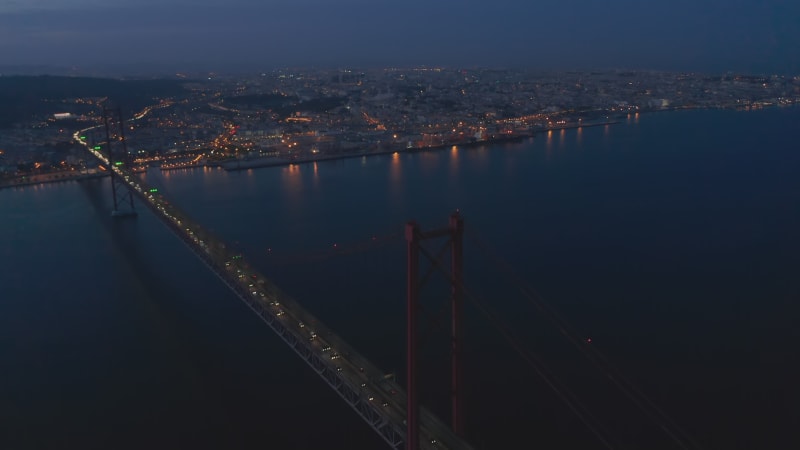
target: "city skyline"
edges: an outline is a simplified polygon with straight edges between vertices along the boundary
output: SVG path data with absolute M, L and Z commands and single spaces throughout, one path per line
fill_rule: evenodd
M 5 65 L 65 66 L 88 70 L 99 68 L 185 70 L 257 70 L 283 66 L 414 66 L 418 65 L 523 67 L 546 70 L 623 68 L 684 71 L 795 74 L 800 72 L 800 28 L 796 27 L 800 5 L 777 0 L 760 2 L 684 1 L 656 4 L 619 0 L 601 4 L 580 0 L 555 4 L 505 0 L 490 3 L 474 1 L 402 2 L 347 0 L 334 3 L 319 0 L 275 1 L 236 0 L 224 2 L 172 0 L 139 2 L 83 0 L 9 2 L 0 7 L 0 49 Z

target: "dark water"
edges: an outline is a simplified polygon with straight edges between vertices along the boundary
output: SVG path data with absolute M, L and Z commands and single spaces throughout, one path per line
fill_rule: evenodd
M 699 111 L 645 115 L 614 126 L 556 132 L 519 143 L 234 172 L 199 170 L 148 174 L 146 179 L 187 212 L 243 252 L 262 271 L 387 372 L 403 372 L 405 269 L 403 223 L 415 217 L 425 229 L 445 225 L 449 213 L 458 207 L 466 220 L 465 269 L 469 291 L 496 311 L 524 348 L 584 403 L 615 448 L 682 448 L 610 383 L 606 373 L 583 357 L 521 292 L 515 278 L 483 249 L 489 247 L 565 318 L 580 339 L 587 339 L 701 447 L 708 449 L 794 448 L 800 445 L 799 421 L 800 319 L 800 162 L 796 134 L 800 119 L 797 108 L 753 112 Z M 0 289 L 0 448 L 382 448 L 380 440 L 148 212 L 131 221 L 112 221 L 107 180 L 0 190 Z M 467 435 L 478 448 L 605 448 L 473 307 L 467 305 Z M 425 326 L 423 400 L 443 417 L 447 416 L 446 334 L 431 324 Z M 446 284 L 435 276 L 425 290 L 425 304 L 432 317 L 445 305 Z

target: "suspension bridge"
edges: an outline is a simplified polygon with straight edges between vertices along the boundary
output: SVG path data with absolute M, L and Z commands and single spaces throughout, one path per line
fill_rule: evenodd
M 130 170 L 127 151 L 114 152 L 116 142 L 124 148 L 124 126 L 117 110 L 117 118 L 105 114 L 104 125 L 107 137 L 104 152 L 102 146 L 91 146 L 79 137 L 89 129 L 75 133 L 75 138 L 110 171 L 114 205 L 112 215 L 120 217 L 135 215 L 134 197 L 157 217 L 175 235 L 304 361 L 392 448 L 451 449 L 471 449 L 469 445 L 429 411 L 423 408 L 419 408 L 418 447 L 407 445 L 408 414 L 407 409 L 408 399 L 404 389 L 385 373 L 371 363 L 310 313 L 278 288 L 221 240 L 195 222 L 158 192 L 158 188 L 150 187 Z
M 135 215 L 134 198 L 152 213 L 243 302 L 257 315 L 393 449 L 473 449 L 464 439 L 460 414 L 461 328 L 459 322 L 464 300 L 468 300 L 501 334 L 508 343 L 605 448 L 618 448 L 581 401 L 544 368 L 543 364 L 522 345 L 489 305 L 477 298 L 462 284 L 460 259 L 463 222 L 457 213 L 452 216 L 448 228 L 423 232 L 415 223 L 407 224 L 405 237 L 408 244 L 408 316 L 406 386 L 402 386 L 376 366 L 260 273 L 240 254 L 193 220 L 130 170 L 121 115 L 115 120 L 105 113 L 105 124 L 76 132 L 74 137 L 110 171 L 115 216 Z M 419 406 L 416 396 L 416 326 L 418 289 L 434 271 L 442 271 L 451 282 L 452 296 L 452 332 L 451 339 L 452 375 L 452 421 L 450 427 L 424 407 Z M 664 431 L 677 447 L 687 450 L 702 448 L 662 411 L 610 364 L 608 360 L 575 331 L 531 289 L 525 288 L 523 293 L 585 357 L 598 366 L 620 391 L 655 424 Z M 441 263 L 442 251 L 435 255 L 420 244 L 424 239 L 450 236 L 451 261 L 448 268 Z M 104 126 L 106 133 L 106 146 L 91 146 L 79 135 Z M 427 258 L 431 263 L 428 273 L 419 278 L 419 256 Z M 487 254 L 492 252 L 480 241 L 476 241 Z M 122 145 L 122 152 L 114 152 L 115 145 Z

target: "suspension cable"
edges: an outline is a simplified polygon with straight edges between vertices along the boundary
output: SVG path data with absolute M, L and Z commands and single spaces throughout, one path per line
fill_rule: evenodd
M 606 431 L 601 432 L 602 427 L 597 419 L 589 410 L 563 383 L 559 383 L 553 375 L 548 373 L 545 364 L 528 350 L 522 347 L 517 339 L 496 313 L 493 313 L 489 307 L 474 296 L 463 284 L 459 282 L 459 287 L 464 296 L 471 301 L 490 323 L 496 327 L 501 334 L 522 359 L 527 362 L 545 383 L 568 408 L 607 449 L 614 450 L 615 448 L 603 434 L 610 434 Z M 426 255 L 432 262 L 433 266 L 449 277 L 447 270 L 438 261 L 431 259 L 432 255 L 422 246 L 419 250 Z

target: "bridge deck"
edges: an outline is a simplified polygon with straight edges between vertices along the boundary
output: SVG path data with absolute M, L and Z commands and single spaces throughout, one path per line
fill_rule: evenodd
M 254 312 L 266 323 L 393 448 L 400 449 L 405 447 L 406 394 L 402 388 L 344 341 L 246 262 L 241 256 L 234 253 L 220 240 L 210 233 L 124 168 L 111 164 L 103 154 L 86 146 L 87 149 L 124 180 L 131 192 L 149 209 Z M 423 407 L 420 419 L 420 449 L 471 449 L 469 445 L 455 435 L 452 430 Z

